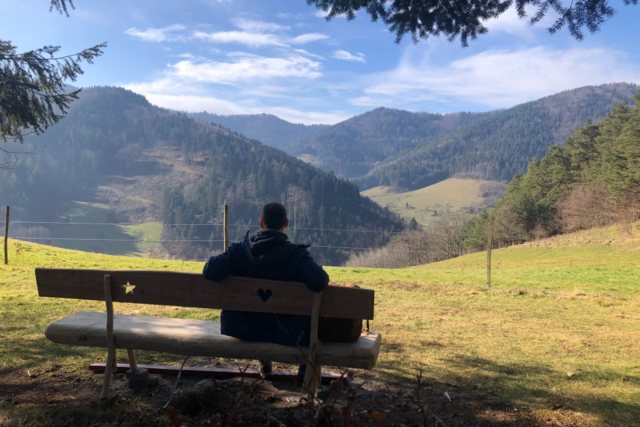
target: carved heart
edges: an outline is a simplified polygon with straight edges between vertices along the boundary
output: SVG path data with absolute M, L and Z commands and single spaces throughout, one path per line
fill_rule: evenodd
M 272 291 L 268 289 L 265 291 L 261 289 L 260 288 L 257 292 L 258 296 L 262 299 L 263 302 L 266 302 L 272 295 Z

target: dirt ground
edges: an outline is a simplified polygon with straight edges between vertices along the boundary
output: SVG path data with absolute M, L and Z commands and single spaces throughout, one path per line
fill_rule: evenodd
M 486 400 L 482 403 L 471 401 L 464 390 L 453 384 L 443 384 L 425 378 L 412 384 L 383 384 L 364 378 L 346 376 L 321 390 L 316 401 L 310 402 L 301 395 L 301 385 L 294 381 L 267 381 L 259 379 L 239 378 L 224 380 L 204 379 L 200 377 L 182 377 L 168 409 L 163 409 L 169 399 L 176 380 L 175 376 L 150 375 L 158 379 L 157 384 L 137 391 L 131 389 L 124 374 L 114 374 L 110 397 L 106 403 L 98 400 L 103 375 L 84 372 L 77 374 L 62 373 L 51 367 L 40 372 L 0 373 L 0 426 L 83 426 L 87 425 L 119 427 L 124 426 L 185 426 L 208 427 L 237 426 L 419 426 L 491 426 L 502 427 L 513 426 L 574 425 L 565 418 L 562 425 L 550 420 L 540 420 L 528 413 L 508 408 L 492 407 Z

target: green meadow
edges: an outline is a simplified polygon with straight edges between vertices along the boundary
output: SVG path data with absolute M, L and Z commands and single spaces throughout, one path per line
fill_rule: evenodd
M 436 211 L 439 215 L 459 212 L 464 207 L 468 207 L 474 204 L 482 205 L 483 199 L 480 194 L 480 186 L 491 181 L 458 178 L 450 178 L 436 184 L 413 191 L 403 192 L 396 192 L 393 188 L 386 186 L 379 186 L 363 191 L 362 195 L 370 198 L 382 206 L 388 206 L 390 210 L 407 219 L 415 218 L 418 223 L 425 226 L 438 219 L 438 215 L 433 215 Z
M 633 228 L 613 227 L 493 251 L 492 286 L 487 287 L 486 254 L 479 253 L 429 265 L 394 270 L 353 268 L 327 268 L 334 283 L 352 283 L 376 290 L 376 313 L 370 329 L 380 332 L 384 338 L 377 368 L 370 372 L 360 372 L 356 375 L 410 390 L 419 369 L 432 384 L 438 384 L 479 419 L 500 413 L 538 425 L 605 427 L 640 425 L 640 229 L 637 223 Z M 105 351 L 56 345 L 45 340 L 42 332 L 48 323 L 79 310 L 104 310 L 101 303 L 38 298 L 33 268 L 37 267 L 168 270 L 200 272 L 202 263 L 90 254 L 10 240 L 9 266 L 0 265 L 0 375 L 4 384 L 17 384 L 27 371 L 45 375 L 54 364 L 57 372 L 88 378 L 87 364 L 104 360 Z M 116 311 L 179 317 L 218 319 L 217 311 L 166 307 L 119 305 Z M 47 405 L 6 405 L 0 416 L 0 425 L 19 419 L 23 425 L 36 425 Z M 179 357 L 140 352 L 139 363 L 179 363 Z

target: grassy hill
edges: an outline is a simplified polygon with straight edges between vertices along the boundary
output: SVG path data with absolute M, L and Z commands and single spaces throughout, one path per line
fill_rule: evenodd
M 596 427 L 637 425 L 640 415 L 640 364 L 640 288 L 637 284 L 640 271 L 640 223 L 630 227 L 615 227 L 575 234 L 495 251 L 493 255 L 493 287 L 486 288 L 485 255 L 480 253 L 430 265 L 396 270 L 349 268 L 327 268 L 333 282 L 354 283 L 376 290 L 376 317 L 370 328 L 383 334 L 383 344 L 377 368 L 370 373 L 356 373 L 356 379 L 371 384 L 383 381 L 395 389 L 414 390 L 417 370 L 422 370 L 426 382 L 425 395 L 434 414 L 448 414 L 447 425 L 459 425 L 451 413 L 473 419 L 472 425 L 529 426 L 555 425 Z M 104 310 L 101 303 L 37 298 L 33 267 L 62 267 L 200 271 L 202 263 L 121 257 L 84 253 L 10 240 L 10 265 L 0 265 L 0 381 L 15 400 L 25 402 L 29 382 L 34 387 L 52 387 L 47 394 L 29 404 L 5 405 L 0 415 L 0 425 L 81 425 L 89 410 L 87 400 L 98 392 L 97 378 L 86 372 L 87 363 L 104 360 L 105 351 L 55 345 L 44 339 L 43 330 L 49 322 L 79 310 Z M 93 420 L 102 419 L 110 425 L 117 419 L 121 426 L 138 424 L 142 412 L 151 410 L 140 397 L 132 404 L 122 404 L 107 412 L 89 413 Z M 163 307 L 119 305 L 115 311 L 168 316 L 218 319 L 218 311 Z M 179 358 L 140 351 L 139 363 L 179 363 Z M 88 397 L 82 402 L 69 395 L 69 387 L 79 381 Z
M 428 225 L 442 214 L 461 212 L 468 212 L 469 206 L 482 207 L 487 206 L 487 200 L 483 198 L 481 188 L 483 184 L 494 183 L 493 181 L 458 178 L 450 178 L 436 184 L 413 191 L 403 192 L 396 192 L 392 187 L 380 186 L 361 192 L 363 196 L 369 197 L 381 206 L 388 206 L 391 211 L 407 219 L 415 218 L 418 223 L 424 226 Z

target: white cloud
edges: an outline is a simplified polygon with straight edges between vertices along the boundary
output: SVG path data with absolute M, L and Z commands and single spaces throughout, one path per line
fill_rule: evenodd
M 562 91 L 587 85 L 597 85 L 606 82 L 640 82 L 640 73 L 624 54 L 606 49 L 589 49 L 577 48 L 564 50 L 545 47 L 535 47 L 519 50 L 491 50 L 454 61 L 442 67 L 433 67 L 428 60 L 413 61 L 411 57 L 405 57 L 395 70 L 370 76 L 368 85 L 364 90 L 364 95 L 350 100 L 355 105 L 396 105 L 400 102 L 417 102 L 436 99 L 442 102 L 472 103 L 493 108 L 508 107 Z
M 132 83 L 124 85 L 128 89 L 147 95 L 188 94 L 199 95 L 210 86 L 220 85 L 232 86 L 245 92 L 249 91 L 261 97 L 281 97 L 282 92 L 292 89 L 293 82 L 314 80 L 322 75 L 320 63 L 301 55 L 293 55 L 281 58 L 267 57 L 242 53 L 229 53 L 226 61 L 206 60 L 199 58 L 188 58 L 173 64 L 168 64 L 166 69 L 149 82 Z M 282 89 L 277 89 L 273 82 L 283 82 Z
M 198 38 L 205 41 L 215 42 L 228 44 L 229 43 L 237 43 L 246 45 L 250 47 L 277 46 L 286 46 L 281 41 L 280 37 L 272 34 L 264 34 L 247 32 L 235 31 L 221 32 L 207 33 L 199 31 L 194 33 L 194 37 Z
M 303 49 L 298 49 L 293 49 L 294 52 L 314 58 L 320 60 L 325 60 L 325 58 L 323 56 L 312 53 L 307 51 Z
M 212 60 L 206 61 L 199 61 L 183 60 L 170 67 L 170 75 L 196 82 L 201 82 L 221 84 L 233 84 L 241 82 L 264 80 L 275 78 L 291 78 L 316 79 L 322 75 L 320 71 L 321 67 L 319 63 L 303 56 L 295 55 L 284 58 L 267 57 L 245 54 L 233 54 L 227 62 L 216 61 Z
M 125 31 L 125 34 L 138 38 L 144 41 L 152 42 L 175 41 L 184 41 L 184 36 L 174 34 L 175 32 L 184 30 L 185 28 L 183 25 L 177 24 L 161 28 L 150 28 L 146 30 L 139 30 L 134 27 Z
M 289 39 L 290 43 L 295 45 L 304 44 L 315 41 L 327 39 L 330 37 L 325 34 L 319 33 L 308 33 Z
M 293 13 L 289 13 L 279 12 L 278 14 L 277 12 L 277 17 L 281 19 L 292 19 L 299 20 L 304 19 L 304 14 L 299 13 L 295 14 Z
M 350 61 L 360 62 L 365 63 L 366 61 L 364 57 L 364 54 L 360 53 L 358 53 L 352 54 L 347 51 L 343 50 L 337 50 L 333 52 L 333 58 L 341 60 Z
M 315 16 L 319 18 L 326 19 L 326 18 L 329 13 L 329 11 L 326 12 L 322 10 L 317 10 L 314 14 Z M 334 17 L 336 18 L 345 18 L 346 16 L 346 14 L 339 14 Z
M 516 10 L 513 6 L 497 18 L 487 20 L 482 23 L 489 29 L 489 34 L 494 34 L 500 32 L 506 33 L 530 41 L 535 40 L 535 31 L 543 28 L 545 29 L 553 24 L 554 18 L 551 13 L 547 13 L 544 18 L 533 26 L 529 24 L 531 16 L 535 13 L 535 9 L 530 7 L 526 8 L 527 16 L 522 20 L 518 15 Z
M 281 33 L 290 30 L 290 26 L 284 26 L 276 23 L 244 19 L 235 19 L 234 24 L 242 31 L 231 31 L 213 32 L 195 31 L 193 37 L 206 41 L 229 44 L 230 43 L 244 44 L 244 45 L 255 48 L 269 46 L 274 46 L 285 47 L 290 44 L 299 45 L 329 38 L 326 34 L 318 33 L 310 33 L 304 34 L 294 37 L 288 37 Z
M 249 32 L 255 32 L 259 33 L 268 32 L 281 31 L 288 30 L 290 27 L 268 22 L 245 19 L 236 19 L 234 22 L 236 26 L 242 30 Z

